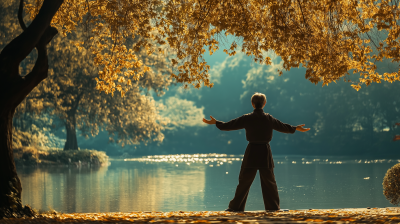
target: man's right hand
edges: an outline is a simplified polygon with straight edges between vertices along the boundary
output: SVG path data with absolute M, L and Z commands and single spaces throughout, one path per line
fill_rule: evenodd
M 305 132 L 310 130 L 310 128 L 304 128 L 302 127 L 306 125 L 305 124 L 301 124 L 301 125 L 296 126 L 296 131 L 298 131 Z

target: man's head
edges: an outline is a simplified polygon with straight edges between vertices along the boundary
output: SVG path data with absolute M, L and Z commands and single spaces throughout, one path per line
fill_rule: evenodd
M 254 108 L 257 109 L 261 109 L 265 106 L 266 102 L 266 96 L 263 94 L 262 93 L 258 93 L 256 92 L 251 98 L 251 102 Z

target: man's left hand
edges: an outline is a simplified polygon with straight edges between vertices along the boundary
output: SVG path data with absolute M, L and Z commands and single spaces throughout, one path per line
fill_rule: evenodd
M 208 120 L 204 118 L 203 117 L 203 122 L 207 124 L 216 124 L 216 119 L 214 118 L 210 115 L 210 118 L 212 119 Z

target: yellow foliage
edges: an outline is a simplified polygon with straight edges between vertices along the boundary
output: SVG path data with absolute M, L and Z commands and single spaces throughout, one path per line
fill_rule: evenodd
M 271 50 L 282 58 L 285 71 L 300 65 L 306 68 L 306 78 L 316 84 L 320 82 L 326 85 L 347 75 L 350 69 L 367 77 L 352 86 L 358 90 L 362 84 L 368 85 L 373 82 L 390 81 L 399 81 L 399 71 L 389 75 L 377 75 L 375 62 L 390 58 L 394 62 L 400 62 L 400 44 L 398 40 L 400 26 L 396 23 L 400 15 L 400 10 L 393 1 L 317 0 L 310 1 L 302 0 L 276 0 L 268 1 L 250 0 L 243 2 L 235 0 L 214 1 L 202 0 L 188 0 L 184 1 L 138 0 L 134 1 L 122 0 L 66 0 L 52 21 L 63 35 L 76 31 L 78 23 L 85 22 L 93 35 L 89 38 L 85 39 L 84 43 L 90 42 L 90 51 L 95 57 L 95 64 L 100 67 L 97 89 L 110 93 L 115 91 L 115 82 L 127 84 L 128 80 L 138 80 L 142 75 L 142 69 L 146 69 L 146 64 L 136 57 L 142 49 L 149 55 L 156 51 L 162 52 L 161 47 L 168 47 L 175 51 L 176 56 L 171 62 L 173 66 L 178 65 L 177 69 L 170 76 L 186 86 L 191 85 L 198 89 L 202 85 L 212 87 L 209 78 L 209 68 L 203 57 L 207 48 L 212 55 L 219 48 L 220 42 L 226 36 L 230 35 L 240 41 L 241 47 L 235 42 L 222 51 L 231 56 L 236 55 L 236 48 L 254 58 L 256 62 L 270 64 L 270 59 L 265 52 Z M 26 5 L 32 19 L 37 14 L 41 0 L 36 0 Z M 126 46 L 127 38 L 140 38 L 133 46 Z M 130 77 L 122 82 L 121 76 Z M 388 34 L 382 36 L 379 32 Z
M 156 44 L 155 40 L 149 39 L 145 41 L 143 37 L 125 35 L 128 33 L 115 33 L 117 36 L 107 36 L 107 30 L 110 23 L 99 18 L 88 18 L 84 8 L 79 8 L 79 4 L 85 4 L 89 2 L 91 10 L 93 1 L 65 1 L 53 23 L 65 22 L 58 27 L 60 32 L 67 35 L 56 35 L 48 46 L 49 70 L 49 76 L 37 86 L 17 108 L 18 115 L 25 113 L 35 113 L 48 112 L 57 116 L 66 123 L 74 123 L 84 136 L 97 135 L 101 129 L 106 131 L 122 145 L 137 144 L 141 142 L 162 141 L 164 137 L 162 132 L 168 124 L 157 109 L 157 105 L 152 96 L 146 95 L 146 91 L 151 90 L 158 95 L 162 95 L 171 83 L 170 75 L 172 71 L 170 65 L 171 50 L 161 46 L 161 51 L 150 51 Z M 36 57 L 28 57 L 24 62 L 21 74 L 25 74 L 30 71 L 35 63 Z M 28 0 L 27 7 L 33 17 L 38 7 L 36 3 Z M 13 14 L 19 2 L 15 2 L 9 15 Z M 68 12 L 68 7 L 77 11 L 69 11 L 70 18 L 62 13 Z M 14 138 L 18 144 L 24 141 L 18 138 Z M 6 36 L 15 37 L 14 33 L 9 32 Z M 12 20 L 13 27 L 19 20 Z M 92 32 L 88 32 L 87 27 L 93 28 Z M 3 28 L 3 21 L 0 21 L 0 27 Z M 112 97 L 115 91 L 121 92 Z M 96 89 L 105 92 L 99 94 Z M 74 31 L 68 34 L 67 30 Z M 95 4 L 108 4 L 99 2 Z M 136 6 L 141 4 L 135 2 Z M 62 20 L 60 16 L 65 16 Z M 72 21 L 68 23 L 67 19 Z

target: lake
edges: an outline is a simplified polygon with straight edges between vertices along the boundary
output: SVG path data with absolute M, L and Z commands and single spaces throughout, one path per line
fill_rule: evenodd
M 238 155 L 214 154 L 196 154 L 192 155 L 165 155 L 126 159 L 111 159 L 109 166 L 99 167 L 57 167 L 45 168 L 19 167 L 17 170 L 23 186 L 22 199 L 23 204 L 28 204 L 37 209 L 47 210 L 52 209 L 62 212 L 115 212 L 152 211 L 213 211 L 226 209 L 229 202 L 233 197 L 237 185 L 242 156 Z M 282 209 L 298 209 L 384 207 L 394 207 L 388 201 L 383 194 L 382 182 L 387 170 L 400 161 L 396 159 L 361 159 L 346 157 L 315 157 L 293 156 L 274 156 L 275 166 L 274 171 L 278 187 Z M 245 210 L 264 210 L 259 177 L 258 173 L 250 191 Z

